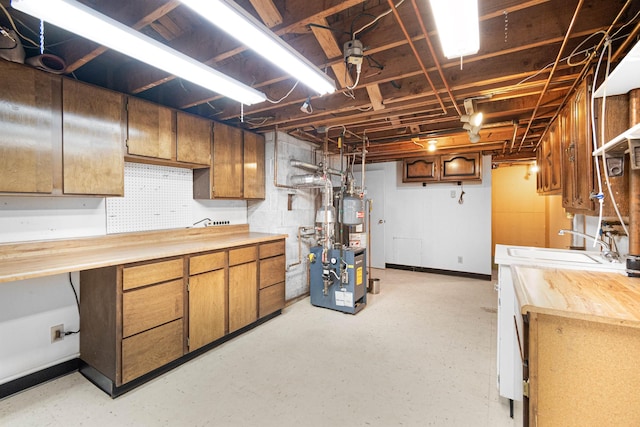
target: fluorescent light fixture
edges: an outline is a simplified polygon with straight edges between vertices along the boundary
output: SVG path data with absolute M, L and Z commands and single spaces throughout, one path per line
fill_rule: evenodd
M 264 94 L 163 44 L 131 28 L 73 0 L 11 0 L 11 6 L 16 9 L 102 45 L 203 87 L 247 105 L 258 103 L 267 99 Z
M 187 6 L 225 32 L 253 50 L 258 54 L 321 95 L 335 92 L 335 82 L 322 72 L 313 64 L 293 49 L 264 25 L 231 0 L 181 0 L 183 4 Z
M 477 0 L 430 0 L 431 7 L 445 57 L 449 59 L 471 55 L 477 53 L 479 49 L 479 24 Z

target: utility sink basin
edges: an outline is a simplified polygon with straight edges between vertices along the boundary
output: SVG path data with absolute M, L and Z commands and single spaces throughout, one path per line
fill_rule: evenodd
M 501 265 L 523 265 L 567 269 L 577 269 L 593 271 L 615 271 L 625 273 L 626 264 L 623 262 L 610 262 L 602 256 L 600 251 L 589 251 L 534 247 L 503 245 L 497 244 L 495 247 L 495 263 Z
M 507 249 L 508 255 L 514 257 L 549 261 L 593 264 L 601 264 L 605 261 L 598 255 L 594 256 L 590 254 L 583 252 L 570 251 L 539 248 L 521 248 L 511 247 Z

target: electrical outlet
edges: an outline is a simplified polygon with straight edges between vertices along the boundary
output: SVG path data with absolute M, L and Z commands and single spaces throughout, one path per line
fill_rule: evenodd
M 462 264 L 463 262 L 463 258 L 462 256 L 458 256 L 458 263 Z
M 450 192 L 450 196 L 451 198 L 455 198 L 456 196 L 456 192 L 455 190 L 451 190 Z
M 52 326 L 50 331 L 51 333 L 51 343 L 52 343 L 63 340 L 64 338 L 64 326 L 65 325 L 61 324 L 60 325 Z

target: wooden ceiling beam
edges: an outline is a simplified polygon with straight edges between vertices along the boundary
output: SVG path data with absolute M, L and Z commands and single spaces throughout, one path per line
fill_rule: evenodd
M 100 3 L 98 11 L 137 30 L 139 30 L 143 28 L 167 14 L 181 4 L 179 0 L 149 0 L 142 2 L 134 2 L 126 0 L 110 0 L 112 1 Z M 59 47 L 60 56 L 64 58 L 67 64 L 66 72 L 70 73 L 76 70 L 83 65 L 99 56 L 108 49 L 85 39 L 75 38 Z
M 283 23 L 283 18 L 279 11 L 275 5 L 272 0 L 249 0 L 263 22 L 268 28 L 272 28 Z

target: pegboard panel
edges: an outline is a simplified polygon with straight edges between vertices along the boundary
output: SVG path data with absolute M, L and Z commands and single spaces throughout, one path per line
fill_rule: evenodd
M 116 233 L 186 227 L 191 225 L 193 181 L 192 171 L 188 169 L 132 163 L 125 163 L 125 182 L 124 197 L 111 197 L 106 199 L 107 233 Z

